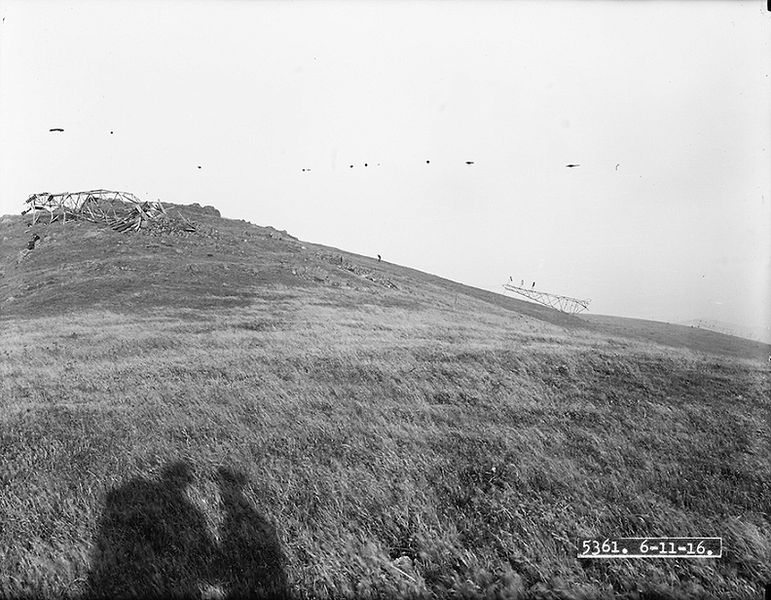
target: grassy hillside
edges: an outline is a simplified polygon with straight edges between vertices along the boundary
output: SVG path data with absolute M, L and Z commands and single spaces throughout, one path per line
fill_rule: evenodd
M 0 596 L 53 597 L 179 595 L 216 598 L 249 595 L 326 598 L 353 597 L 643 598 L 759 597 L 762 584 L 771 580 L 771 499 L 769 346 L 701 330 L 606 317 L 578 318 L 397 266 L 297 240 L 283 232 L 218 217 L 215 210 L 175 207 L 199 225 L 198 233 L 177 233 L 170 227 L 124 235 L 83 222 L 28 227 L 20 216 L 0 220 Z M 578 536 L 723 536 L 723 559 L 586 560 L 576 558 Z M 21 253 L 34 232 L 42 238 L 34 251 Z

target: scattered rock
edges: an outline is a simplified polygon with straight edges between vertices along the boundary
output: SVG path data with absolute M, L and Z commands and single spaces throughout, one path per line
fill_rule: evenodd
M 183 235 L 195 233 L 199 232 L 199 227 L 197 223 L 184 217 L 181 213 L 177 212 L 177 214 L 165 214 L 147 222 L 146 227 L 142 229 L 144 233 L 155 236 L 174 235 Z
M 213 206 L 209 205 L 202 206 L 197 203 L 193 203 L 187 206 L 205 214 L 211 215 L 217 217 L 221 217 L 220 211 Z

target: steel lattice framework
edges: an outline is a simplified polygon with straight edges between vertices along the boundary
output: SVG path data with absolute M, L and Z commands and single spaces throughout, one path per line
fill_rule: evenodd
M 571 314 L 577 314 L 588 309 L 591 300 L 580 299 L 523 288 L 507 282 L 503 287 L 508 291 L 518 294 L 543 305 Z
M 95 222 L 104 222 L 120 232 L 131 229 L 138 230 L 143 221 L 151 220 L 161 214 L 165 214 L 165 210 L 160 201 L 142 201 L 130 192 L 114 191 L 99 189 L 87 191 L 58 193 L 59 194 L 42 193 L 34 194 L 26 200 L 27 207 L 21 214 L 32 212 L 32 223 L 36 224 L 40 212 L 49 213 L 51 222 L 60 217 L 66 223 L 68 216 L 72 219 L 83 219 Z

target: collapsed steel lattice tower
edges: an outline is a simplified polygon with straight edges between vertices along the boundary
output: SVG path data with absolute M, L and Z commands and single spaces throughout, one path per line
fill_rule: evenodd
M 165 214 L 165 210 L 160 201 L 141 201 L 131 193 L 99 189 L 87 191 L 60 193 L 56 194 L 44 193 L 33 194 L 24 202 L 28 205 L 21 215 L 32 212 L 32 224 L 36 223 L 41 212 L 50 214 L 50 223 L 60 217 L 66 223 L 68 216 L 72 219 L 83 219 L 94 222 L 104 222 L 117 231 L 138 230 L 144 221 L 152 220 L 161 214 Z
M 577 314 L 588 309 L 591 300 L 578 299 L 570 297 L 523 288 L 510 283 L 502 285 L 506 290 L 520 295 L 546 306 L 571 314 Z

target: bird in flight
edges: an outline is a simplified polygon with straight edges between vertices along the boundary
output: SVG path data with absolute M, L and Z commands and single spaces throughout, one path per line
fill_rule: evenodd
M 580 164 L 567 164 L 566 167 L 568 168 L 572 168 L 580 166 Z
M 470 165 L 474 164 L 474 161 L 465 161 L 465 164 Z
M 63 128 L 51 128 L 50 127 L 49 132 L 62 132 L 64 131 Z

